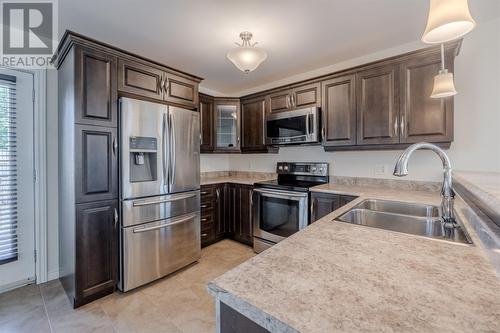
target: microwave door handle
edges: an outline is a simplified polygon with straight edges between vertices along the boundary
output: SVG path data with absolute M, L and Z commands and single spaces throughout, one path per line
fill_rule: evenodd
M 310 116 L 309 112 L 306 116 L 306 136 L 309 137 L 310 135 Z

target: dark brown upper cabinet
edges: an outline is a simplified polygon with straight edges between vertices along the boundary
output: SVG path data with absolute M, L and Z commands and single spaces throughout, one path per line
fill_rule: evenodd
M 165 73 L 163 81 L 164 99 L 165 101 L 173 103 L 180 104 L 187 106 L 190 108 L 196 108 L 198 104 L 198 83 L 194 81 L 177 76 L 170 73 Z
M 198 108 L 198 82 L 180 77 L 155 66 L 144 64 L 140 62 L 126 60 L 120 59 L 118 65 L 118 90 L 123 92 L 146 97 L 152 99 L 174 103 L 193 109 Z
M 75 88 L 78 93 L 75 96 L 77 105 L 75 117 L 75 123 L 102 126 L 117 127 L 117 57 L 85 47 L 77 47 L 75 52 L 77 79 L 75 83 Z
M 308 84 L 297 87 L 292 90 L 291 99 L 293 108 L 300 108 L 318 106 L 318 108 L 321 104 L 321 82 L 315 82 L 317 83 Z
M 260 97 L 241 101 L 242 133 L 242 141 L 241 148 L 242 152 L 266 152 L 267 150 L 265 143 L 265 139 L 264 126 L 266 110 L 266 99 L 264 95 Z
M 204 94 L 200 94 L 199 97 L 200 126 L 201 134 L 200 153 L 211 153 L 214 149 L 214 101 L 213 97 Z
M 356 82 L 357 90 L 357 145 L 387 144 L 392 144 L 399 143 L 399 129 L 398 131 L 399 105 L 398 95 L 399 87 L 399 77 L 398 66 L 394 64 L 385 65 L 385 66 L 364 70 L 358 73 Z
M 240 152 L 241 137 L 240 136 L 240 123 L 241 119 L 240 104 L 240 100 L 236 98 L 215 98 L 214 101 L 215 141 L 214 151 L 219 152 L 233 152 L 235 153 Z
M 267 98 L 268 110 L 269 113 L 281 112 L 299 108 L 315 106 L 320 106 L 321 102 L 321 83 L 318 82 L 298 86 L 290 89 L 284 90 L 269 94 Z
M 75 199 L 77 203 L 114 199 L 118 198 L 118 192 L 117 143 L 116 128 L 110 128 L 94 126 L 76 125 L 75 154 L 75 158 L 76 180 Z
M 76 205 L 76 238 L 75 253 L 79 263 L 75 267 L 76 290 L 75 297 L 72 304 L 76 307 L 89 302 L 106 294 L 113 292 L 117 281 L 118 241 L 118 203 L 116 199 L 112 201 L 96 202 Z
M 163 78 L 164 72 L 160 69 L 137 62 L 120 59 L 119 63 L 118 84 L 118 89 L 124 92 L 147 97 L 152 99 L 163 100 Z
M 434 142 L 451 142 L 453 139 L 453 98 L 436 99 L 430 97 L 433 87 L 433 79 L 440 69 L 441 63 L 439 51 L 428 54 L 418 55 L 403 62 L 400 66 L 400 75 L 401 79 L 400 90 L 400 112 L 401 116 L 399 125 L 400 131 L 400 143 L 414 143 L 423 141 Z M 454 61 L 454 55 L 455 49 L 448 48 L 445 53 L 446 57 L 445 60 L 446 68 L 453 73 Z
M 322 82 L 322 108 L 323 130 L 323 146 L 348 146 L 356 144 L 356 110 L 355 87 L 355 75 L 347 75 L 330 79 Z

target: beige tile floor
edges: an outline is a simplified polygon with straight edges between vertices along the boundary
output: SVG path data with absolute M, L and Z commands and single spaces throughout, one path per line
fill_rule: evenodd
M 164 332 L 181 333 L 194 332 L 199 333 L 215 331 L 215 309 L 213 300 L 206 290 L 206 283 L 255 255 L 251 248 L 229 240 L 224 240 L 203 249 L 200 261 L 168 277 L 125 294 L 117 292 L 73 311 L 58 280 L 39 285 L 26 286 L 0 295 L 0 333 L 36 332 Z

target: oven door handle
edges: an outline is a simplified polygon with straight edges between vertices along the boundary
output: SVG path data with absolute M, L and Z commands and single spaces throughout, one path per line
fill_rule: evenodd
M 283 191 L 273 191 L 258 189 L 254 189 L 253 191 L 265 196 L 276 198 L 286 198 L 303 199 L 307 198 L 307 193 L 299 194 L 292 193 Z

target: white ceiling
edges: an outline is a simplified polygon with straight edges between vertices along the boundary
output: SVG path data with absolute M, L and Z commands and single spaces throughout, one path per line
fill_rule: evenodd
M 427 0 L 203 0 L 59 0 L 59 28 L 61 33 L 66 29 L 72 30 L 179 69 L 205 78 L 204 87 L 226 94 L 232 94 L 294 75 L 388 48 L 418 40 L 425 26 L 428 4 Z M 268 59 L 256 70 L 247 75 L 241 72 L 224 56 L 239 38 L 239 33 L 245 30 L 251 31 L 259 46 L 268 51 Z M 500 16 L 500 0 L 469 0 L 472 14 L 479 23 Z

